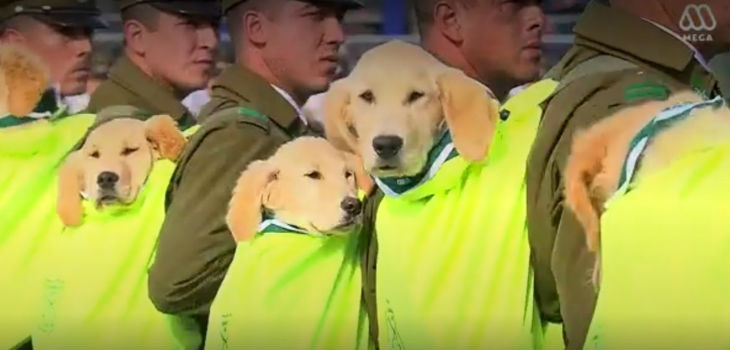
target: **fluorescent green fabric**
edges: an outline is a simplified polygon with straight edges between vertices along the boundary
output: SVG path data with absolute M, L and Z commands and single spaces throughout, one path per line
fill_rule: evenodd
M 205 348 L 209 350 L 222 349 L 368 349 L 367 315 L 361 305 L 360 235 L 338 236 L 318 236 L 310 234 L 283 232 L 258 234 L 252 241 L 239 243 L 232 263 L 211 307 Z
M 201 343 L 193 324 L 157 311 L 147 296 L 147 269 L 152 260 L 158 234 L 164 215 L 164 201 L 167 184 L 176 164 L 168 160 L 158 160 L 154 164 L 146 183 L 135 201 L 127 206 L 120 205 L 105 207 L 99 211 L 92 202 L 84 201 L 84 221 L 79 227 L 66 228 L 53 239 L 53 252 L 48 256 L 43 289 L 43 301 L 41 313 L 33 333 L 34 349 L 193 349 Z
M 17 126 L 0 129 L 0 311 L 0 349 L 10 348 L 30 335 L 33 307 L 38 299 L 33 293 L 39 290 L 33 282 L 37 281 L 39 264 L 42 259 L 51 233 L 60 231 L 62 226 L 55 212 L 57 177 L 56 173 L 64 157 L 82 136 L 93 121 L 94 115 L 75 115 L 51 122 L 42 120 Z
M 533 281 L 529 258 L 530 253 L 526 226 L 524 173 L 527 156 L 542 114 L 539 104 L 552 93 L 557 84 L 553 81 L 545 80 L 533 85 L 508 101 L 502 108 L 510 110 L 510 118 L 498 125 L 486 160 L 471 164 L 459 156 L 444 163 L 435 175 L 426 182 L 397 197 L 387 196 L 381 201 L 376 222 L 378 243 L 377 294 L 380 347 L 384 349 L 421 349 L 510 348 L 529 349 L 543 347 L 543 332 L 533 300 Z
M 672 163 L 668 168 L 644 178 L 630 191 L 611 200 L 601 220 L 601 287 L 594 316 L 585 345 L 586 349 L 730 349 L 730 209 L 730 141 L 721 147 L 701 147 Z

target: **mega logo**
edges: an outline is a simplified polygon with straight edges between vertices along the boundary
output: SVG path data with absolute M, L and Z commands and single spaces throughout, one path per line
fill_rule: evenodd
M 717 26 L 717 22 L 710 8 L 707 4 L 688 4 L 685 8 L 680 18 L 679 27 L 682 31 L 687 32 L 682 35 L 682 37 L 685 41 L 704 42 L 713 40 L 711 33 Z

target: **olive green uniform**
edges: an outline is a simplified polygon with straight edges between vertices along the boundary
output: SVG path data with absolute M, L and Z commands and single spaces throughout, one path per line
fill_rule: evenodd
M 234 256 L 236 246 L 225 220 L 232 191 L 240 174 L 253 161 L 269 158 L 283 144 L 298 136 L 314 134 L 303 122 L 294 107 L 265 80 L 254 72 L 239 65 L 233 65 L 222 72 L 213 85 L 211 101 L 202 109 L 198 119 L 202 126 L 188 143 L 179 161 L 168 188 L 166 203 L 166 217 L 160 233 L 158 249 L 149 274 L 149 294 L 152 301 L 161 312 L 192 316 L 206 324 L 210 306 Z M 359 6 L 359 2 L 354 0 L 331 0 L 326 2 L 341 3 L 344 9 Z M 223 13 L 239 4 L 243 0 L 223 0 L 221 5 Z
M 563 172 L 569 153 L 574 132 L 590 125 L 623 107 L 649 100 L 665 100 L 672 92 L 690 88 L 712 97 L 719 93 L 716 81 L 701 65 L 690 48 L 678 39 L 651 23 L 593 1 L 588 6 L 576 25 L 574 45 L 547 76 L 563 82 L 546 104 L 542 122 L 528 161 L 527 178 L 527 201 L 528 223 L 536 283 L 536 297 L 543 318 L 555 322 L 562 321 L 567 349 L 577 349 L 583 346 L 595 305 L 596 295 L 590 283 L 590 279 L 594 256 L 587 251 L 583 232 L 575 217 L 563 207 L 564 178 Z
M 193 116 L 183 104 L 171 86 L 166 85 L 146 74 L 125 55 L 119 59 L 110 69 L 108 79 L 101 83 L 91 96 L 86 110 L 91 113 L 96 113 L 106 107 L 118 105 L 130 105 L 144 110 L 152 114 L 169 114 L 183 127 L 190 126 L 196 122 Z M 197 0 L 178 1 L 122 0 L 119 7 L 123 11 L 130 7 L 138 4 L 147 3 L 158 10 L 180 16 L 190 17 L 216 24 L 220 14 L 219 1 Z
M 193 116 L 174 94 L 171 88 L 164 86 L 144 73 L 126 57 L 121 57 L 110 70 L 108 79 L 99 85 L 92 95 L 86 110 L 90 113 L 97 113 L 107 107 L 119 105 L 130 105 L 144 110 L 154 114 L 168 114 L 184 127 L 195 123 Z
M 189 142 L 179 161 L 169 186 L 166 201 L 167 214 L 161 230 L 157 254 L 149 275 L 149 291 L 152 301 L 161 311 L 174 314 L 205 315 L 232 260 L 236 247 L 231 234 L 226 225 L 225 218 L 232 191 L 240 174 L 251 161 L 268 158 L 281 145 L 297 136 L 305 134 L 306 128 L 293 106 L 263 79 L 251 71 L 236 65 L 226 69 L 213 86 L 211 100 L 201 112 L 202 126 Z

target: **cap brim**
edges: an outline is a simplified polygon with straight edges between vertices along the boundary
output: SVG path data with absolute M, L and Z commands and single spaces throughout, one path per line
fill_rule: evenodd
M 356 9 L 364 7 L 362 1 L 354 0 L 313 0 L 310 2 L 317 3 L 321 3 L 332 4 L 342 6 L 347 10 Z
M 103 21 L 98 15 L 90 15 L 87 13 L 81 14 L 65 13 L 63 14 L 55 14 L 42 16 L 48 21 L 62 27 L 87 28 L 92 29 L 101 29 L 108 28 L 108 24 Z
M 164 2 L 152 2 L 151 5 L 165 12 L 179 14 L 187 16 L 208 18 L 212 19 L 216 19 L 220 17 L 221 13 L 220 7 L 208 1 L 203 2 L 189 1 L 166 1 Z

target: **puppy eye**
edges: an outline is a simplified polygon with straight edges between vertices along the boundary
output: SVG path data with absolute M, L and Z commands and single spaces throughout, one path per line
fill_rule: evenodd
M 126 156 L 135 152 L 140 148 L 137 147 L 133 148 L 127 147 L 126 148 L 125 147 L 121 153 L 124 156 Z
M 322 178 L 322 176 L 320 172 L 318 171 L 313 171 L 306 174 L 304 175 L 312 179 L 318 180 Z
M 349 179 L 354 175 L 352 171 L 346 171 L 345 174 L 346 178 Z
M 373 91 L 367 90 L 366 91 L 360 94 L 359 97 L 368 103 L 372 103 L 374 100 L 374 96 L 372 92 Z
M 407 99 L 407 103 L 410 104 L 416 101 L 425 95 L 423 94 L 425 93 L 418 91 L 412 91 L 409 95 Z
M 98 158 L 100 157 L 100 153 L 97 151 L 92 152 L 90 155 L 92 158 Z

